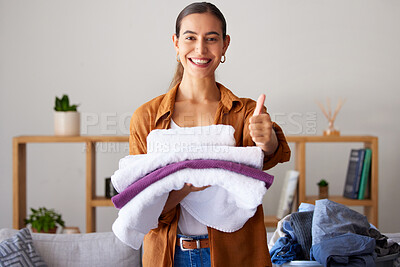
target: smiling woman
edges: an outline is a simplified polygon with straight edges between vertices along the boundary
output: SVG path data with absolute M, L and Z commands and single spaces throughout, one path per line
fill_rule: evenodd
M 194 27 L 206 25 L 202 23 L 197 23 L 192 19 L 202 17 L 198 15 L 205 15 L 208 17 L 212 16 L 211 21 L 207 22 L 208 26 L 215 27 L 218 27 L 214 30 L 210 30 L 210 32 L 206 32 L 207 41 L 212 43 L 221 46 L 221 42 L 217 41 L 223 40 L 225 46 L 223 51 L 220 51 L 225 59 L 220 63 L 224 63 L 226 59 L 225 54 L 230 42 L 230 38 L 231 37 L 227 36 L 226 29 L 227 28 L 226 21 L 223 15 L 219 9 L 215 6 L 209 3 L 193 3 L 181 11 L 176 20 L 175 33 L 173 36 L 173 40 L 177 54 L 177 59 L 178 63 L 177 65 L 175 74 L 170 86 L 171 89 L 173 87 L 182 80 L 184 66 L 181 63 L 181 57 L 179 49 L 179 39 L 181 34 L 182 22 L 184 18 L 191 17 L 191 20 L 187 22 L 190 25 L 183 25 L 188 27 L 192 25 Z M 184 30 L 183 35 L 189 35 L 184 37 L 188 41 L 194 41 L 202 37 L 197 34 L 193 29 L 188 28 Z M 196 36 L 189 36 L 191 34 Z M 214 24 L 210 23 L 213 22 Z
M 130 154 L 147 154 L 146 138 L 152 130 L 186 127 L 205 126 L 220 124 L 232 125 L 234 129 L 234 143 L 238 146 L 256 146 L 261 149 L 260 154 L 264 155 L 263 168 L 268 169 L 279 163 L 288 161 L 290 157 L 290 150 L 280 127 L 272 121 L 264 106 L 265 95 L 261 95 L 258 102 L 247 98 L 240 98 L 215 80 L 215 72 L 219 65 L 226 60 L 225 54 L 230 44 L 230 37 L 226 31 L 226 21 L 220 10 L 212 4 L 204 2 L 189 5 L 181 11 L 176 20 L 176 31 L 171 38 L 177 54 L 176 58 L 178 62 L 177 70 L 168 92 L 146 103 L 137 109 L 132 117 L 130 127 Z M 223 232 L 205 225 L 194 218 L 180 203 L 190 194 L 197 196 L 195 192 L 206 190 L 210 185 L 199 187 L 186 183 L 182 188 L 170 192 L 158 220 L 158 227 L 150 231 L 144 238 L 143 266 L 227 266 L 272 266 L 268 252 L 262 204 L 258 206 L 254 215 L 246 222 L 242 228 L 234 232 Z M 199 199 L 199 203 L 207 200 Z

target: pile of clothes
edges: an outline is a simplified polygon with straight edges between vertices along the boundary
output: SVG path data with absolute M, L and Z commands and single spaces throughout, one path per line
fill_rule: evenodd
M 383 235 L 374 226 L 370 224 L 365 216 L 341 204 L 326 199 L 321 200 L 317 200 L 315 205 L 302 203 L 299 208 L 298 212 L 290 214 L 283 218 L 278 224 L 275 232 L 270 241 L 269 246 L 272 263 L 280 265 L 295 260 L 314 260 L 325 266 L 375 266 L 376 257 L 380 257 L 399 253 L 400 245 L 394 242 Z
M 118 217 L 111 228 L 115 234 L 121 241 L 135 249 L 139 249 L 146 234 L 152 229 L 158 227 L 158 220 L 170 192 L 181 189 L 185 183 L 190 183 L 197 187 L 210 186 L 204 190 L 190 193 L 179 204 L 197 220 L 205 225 L 223 232 L 233 232 L 242 228 L 246 221 L 254 215 L 258 207 L 262 202 L 264 195 L 273 182 L 273 176 L 262 171 L 264 153 L 257 147 L 235 147 L 234 128 L 229 125 L 212 125 L 210 126 L 160 130 L 153 130 L 147 137 L 148 154 L 138 155 L 130 155 L 120 160 L 119 168 L 111 178 L 114 188 L 120 193 L 112 198 L 113 203 L 119 210 Z

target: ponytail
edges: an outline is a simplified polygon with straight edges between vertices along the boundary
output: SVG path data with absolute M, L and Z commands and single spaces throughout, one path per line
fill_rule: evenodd
M 175 86 L 182 81 L 183 73 L 184 69 L 181 63 L 179 62 L 178 61 L 176 68 L 175 73 L 171 82 L 169 89 L 171 89 Z

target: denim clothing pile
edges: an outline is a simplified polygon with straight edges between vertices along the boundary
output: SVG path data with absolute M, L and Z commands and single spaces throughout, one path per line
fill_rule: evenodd
M 376 257 L 399 253 L 399 244 L 392 242 L 385 236 L 380 233 L 378 229 L 369 224 L 367 218 L 363 215 L 341 204 L 336 203 L 327 199 L 317 200 L 314 210 L 300 211 L 285 217 L 279 230 L 286 234 L 280 237 L 275 243 L 270 251 L 272 263 L 281 264 L 294 260 L 315 260 L 325 266 L 375 266 L 375 261 Z M 302 253 L 296 253 L 299 248 L 300 245 Z
M 302 257 L 302 249 L 300 245 L 292 239 L 289 237 L 280 237 L 270 251 L 271 259 L 272 263 L 276 264 L 281 265 L 284 263 L 292 261 Z
M 350 266 L 355 267 L 360 266 L 375 267 L 375 253 L 374 255 L 375 241 L 373 238 L 352 233 L 346 233 L 335 237 L 329 238 L 312 246 L 310 253 L 312 258 L 325 266 L 329 266 L 333 267 L 340 266 Z

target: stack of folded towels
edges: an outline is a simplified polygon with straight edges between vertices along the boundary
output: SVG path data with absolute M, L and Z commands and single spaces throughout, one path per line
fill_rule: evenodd
M 152 229 L 158 227 L 158 221 L 170 191 L 181 189 L 185 183 L 190 183 L 197 187 L 211 186 L 202 191 L 192 192 L 179 203 L 198 221 L 212 228 L 225 232 L 233 232 L 239 230 L 255 213 L 262 200 L 264 195 L 273 182 L 273 176 L 262 171 L 263 161 L 263 151 L 257 147 L 235 147 L 234 128 L 228 125 L 213 125 L 209 126 L 161 130 L 153 130 L 147 137 L 148 154 L 130 155 L 120 160 L 118 169 L 112 177 L 113 186 L 120 193 L 112 198 L 113 203 L 119 210 L 118 217 L 112 227 L 113 232 L 121 241 L 135 249 L 139 249 L 146 234 Z

